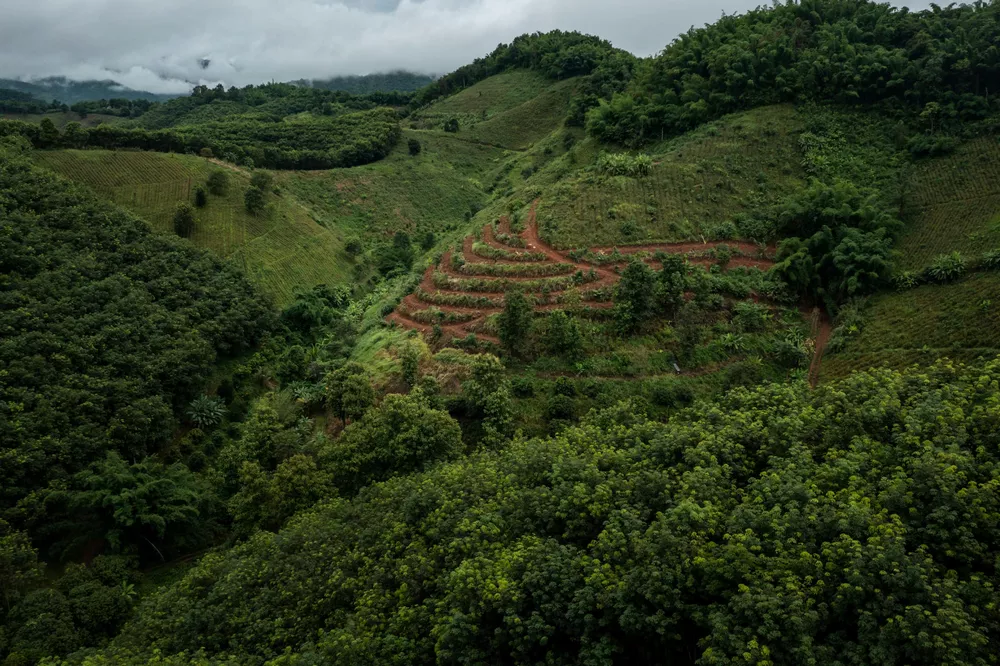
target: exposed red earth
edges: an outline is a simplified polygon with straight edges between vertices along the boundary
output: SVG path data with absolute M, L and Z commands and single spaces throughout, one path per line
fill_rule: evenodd
M 579 271 L 592 279 L 575 287 L 583 298 L 582 306 L 595 310 L 605 310 L 613 307 L 607 287 L 613 286 L 619 279 L 617 271 L 626 263 L 600 263 L 574 260 L 568 252 L 557 250 L 541 239 L 536 216 L 537 200 L 530 209 L 524 230 L 515 236 L 521 240 L 516 246 L 506 244 L 496 236 L 492 223 L 483 228 L 479 243 L 507 254 L 508 258 L 486 257 L 475 254 L 476 237 L 465 237 L 460 256 L 469 270 L 454 267 L 452 250 L 445 252 L 438 265 L 428 267 L 417 291 L 407 296 L 386 321 L 431 337 L 439 330 L 438 339 L 446 343 L 474 334 L 478 340 L 499 344 L 497 337 L 483 331 L 487 318 L 502 311 L 505 284 L 524 284 L 529 297 L 535 296 L 535 311 L 549 311 L 567 308 L 559 299 L 567 289 L 550 289 L 543 294 L 546 283 L 565 284 L 566 278 Z M 659 252 L 688 255 L 690 263 L 710 265 L 716 261 L 703 255 L 722 245 L 737 253 L 729 259 L 727 267 L 755 267 L 765 270 L 773 265 L 774 248 L 743 241 L 714 241 L 633 245 L 591 248 L 589 253 L 609 255 L 615 252 L 624 257 L 642 252 L 652 255 Z M 820 361 L 831 331 L 829 320 L 823 315 L 813 315 L 816 350 L 809 378 L 814 386 L 818 377 Z M 497 226 L 500 235 L 513 236 L 508 217 L 501 217 Z M 511 258 L 530 254 L 544 255 L 544 261 Z M 489 266 L 504 266 L 503 274 L 492 275 Z M 476 290 L 461 288 L 464 281 L 476 281 Z M 439 319 L 437 325 L 427 322 Z M 450 314 L 456 321 L 447 321 Z

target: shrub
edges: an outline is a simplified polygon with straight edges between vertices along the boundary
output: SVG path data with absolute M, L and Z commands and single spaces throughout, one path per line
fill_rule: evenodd
M 175 233 L 179 236 L 185 238 L 189 238 L 195 227 L 195 221 L 194 212 L 190 204 L 182 203 L 178 207 L 174 215 L 173 225 Z
M 258 187 L 251 185 L 246 191 L 244 197 L 245 209 L 252 215 L 258 215 L 263 212 L 266 206 L 266 197 L 264 191 Z
M 951 282 L 961 278 L 967 272 L 967 262 L 960 252 L 955 251 L 949 254 L 938 256 L 924 272 L 924 278 L 931 282 L 942 283 Z
M 451 118 L 445 122 L 443 128 L 445 132 L 453 133 L 457 133 L 459 130 L 459 123 L 457 119 Z
M 983 269 L 992 270 L 1000 269 L 1000 250 L 991 250 L 982 255 L 979 264 Z
M 415 156 L 419 155 L 422 151 L 422 145 L 419 140 L 415 139 L 410 139 L 408 142 L 408 148 L 410 156 Z
M 258 188 L 263 192 L 267 192 L 271 190 L 273 186 L 273 177 L 269 173 L 262 171 L 256 171 L 251 178 L 251 185 Z
M 197 398 L 190 404 L 187 415 L 191 421 L 201 429 L 205 429 L 219 424 L 225 416 L 225 407 L 223 403 L 219 398 L 202 395 Z
M 653 165 L 652 159 L 647 155 L 639 155 L 633 156 L 626 153 L 618 153 L 614 154 L 602 153 L 599 157 L 597 163 L 598 171 L 608 175 L 617 176 L 640 177 L 649 175 Z
M 694 399 L 694 393 L 690 387 L 678 380 L 674 379 L 660 379 L 652 382 L 649 389 L 650 395 L 650 400 L 656 405 L 669 408 L 686 406 L 691 404 Z
M 515 397 L 520 398 L 529 398 L 535 396 L 535 390 L 534 383 L 530 378 L 524 377 L 517 377 L 512 382 L 512 392 Z
M 214 154 L 211 148 L 206 147 L 199 150 L 199 155 L 204 158 L 209 159 L 214 158 Z
M 206 189 L 202 186 L 198 186 L 195 190 L 195 194 L 194 198 L 195 202 L 195 206 L 199 208 L 203 208 L 207 205 L 208 201 L 208 195 Z
M 221 170 L 215 170 L 209 177 L 206 183 L 210 193 L 216 196 L 225 196 L 228 191 L 229 183 L 229 179 L 228 174 Z
M 905 271 L 898 274 L 893 277 L 893 285 L 897 290 L 904 291 L 919 286 L 922 282 L 922 276 L 918 273 L 911 271 Z

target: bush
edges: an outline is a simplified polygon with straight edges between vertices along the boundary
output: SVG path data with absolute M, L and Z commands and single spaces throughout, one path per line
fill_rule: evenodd
M 960 252 L 955 251 L 949 254 L 938 256 L 924 272 L 925 279 L 930 282 L 945 283 L 954 281 L 964 276 L 967 270 L 967 262 Z
M 603 152 L 599 157 L 597 163 L 598 171 L 608 175 L 617 176 L 640 177 L 649 175 L 653 165 L 652 158 L 647 155 L 639 155 L 633 156 L 626 153 L 608 154 Z
M 266 206 L 266 196 L 263 190 L 258 187 L 251 185 L 247 190 L 244 196 L 245 207 L 248 213 L 255 216 L 261 214 L 264 210 Z
M 419 155 L 422 151 L 422 145 L 419 140 L 415 139 L 410 139 L 408 142 L 408 148 L 410 156 L 415 156 Z
M 194 212 L 190 204 L 182 203 L 178 207 L 174 215 L 173 224 L 175 233 L 179 236 L 188 239 L 193 232 L 195 225 L 195 221 Z
M 534 382 L 530 379 L 526 377 L 517 377 L 512 382 L 512 392 L 515 397 L 520 398 L 532 398 L 535 394 L 535 389 Z
M 271 190 L 273 186 L 273 177 L 269 173 L 262 171 L 255 171 L 251 179 L 251 185 L 258 188 L 265 193 Z
M 214 158 L 214 154 L 211 148 L 206 147 L 199 150 L 199 155 L 204 158 L 209 159 Z
M 671 408 L 676 407 L 683 407 L 691 404 L 694 399 L 694 394 L 691 388 L 687 385 L 678 380 L 672 379 L 660 379 L 652 382 L 649 389 L 650 399 L 653 404 L 663 407 Z
M 555 394 L 548 400 L 545 413 L 546 419 L 550 421 L 564 421 L 574 418 L 575 412 L 575 406 L 573 398 L 560 394 Z
M 202 186 L 198 186 L 195 190 L 195 194 L 194 198 L 195 202 L 195 206 L 199 208 L 203 208 L 207 205 L 208 201 L 208 195 L 206 189 Z
M 355 257 L 361 254 L 364 249 L 361 240 L 357 238 L 351 238 L 345 245 L 345 250 L 349 256 Z
M 445 122 L 443 128 L 445 132 L 453 133 L 457 133 L 459 130 L 459 123 L 457 119 L 451 118 Z
M 988 270 L 996 270 L 1000 269 L 1000 250 L 993 250 L 985 253 L 981 258 L 979 264 L 981 268 Z
M 229 179 L 228 174 L 221 170 L 215 170 L 209 177 L 206 183 L 210 193 L 216 196 L 225 196 L 228 191 L 229 183 Z

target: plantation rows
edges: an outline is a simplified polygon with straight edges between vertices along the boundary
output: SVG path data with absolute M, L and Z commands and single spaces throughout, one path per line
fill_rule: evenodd
M 101 193 L 112 193 L 125 186 L 182 181 L 189 181 L 192 175 L 179 160 L 166 160 L 157 155 L 135 151 L 92 152 L 74 151 L 47 151 L 36 154 L 38 161 L 61 173 L 72 173 L 76 179 L 86 182 Z
M 727 243 L 650 244 L 617 248 L 617 261 L 611 262 L 605 257 L 594 261 L 608 248 L 596 248 L 587 252 L 565 252 L 557 250 L 540 239 L 536 215 L 537 201 L 531 208 L 525 230 L 518 234 L 511 233 L 509 220 L 502 218 L 497 231 L 492 224 L 485 225 L 479 241 L 470 236 L 465 239 L 460 252 L 447 251 L 436 266 L 429 266 L 419 287 L 403 300 L 387 321 L 446 342 L 474 335 L 477 340 L 498 344 L 499 340 L 489 332 L 487 319 L 503 310 L 504 293 L 512 289 L 525 291 L 537 312 L 574 307 L 585 315 L 596 316 L 612 307 L 614 285 L 629 256 L 637 255 L 655 267 L 657 253 L 697 255 L 690 263 L 707 265 L 717 262 L 704 256 Z M 754 257 L 740 256 L 729 260 L 730 265 L 749 266 L 766 269 L 774 263 L 753 244 L 730 243 L 727 247 L 736 252 L 754 252 Z

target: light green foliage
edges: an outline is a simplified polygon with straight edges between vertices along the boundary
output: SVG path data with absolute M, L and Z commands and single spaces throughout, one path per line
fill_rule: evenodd
M 210 250 L 239 268 L 280 306 L 291 302 L 297 289 L 307 289 L 319 284 L 336 284 L 351 275 L 351 261 L 342 253 L 343 239 L 337 231 L 323 228 L 292 196 L 272 197 L 270 214 L 252 215 L 246 210 L 244 196 L 249 180 L 246 174 L 234 171 L 224 172 L 207 160 L 193 156 L 143 152 L 86 150 L 82 151 L 45 151 L 35 153 L 35 161 L 75 181 L 90 187 L 103 197 L 140 216 L 156 230 L 172 230 L 174 214 L 178 204 L 192 202 L 193 192 L 207 180 L 211 195 L 205 208 L 197 208 L 197 224 L 190 238 L 196 246 Z
M 188 418 L 200 429 L 206 429 L 217 425 L 222 421 L 225 416 L 225 405 L 219 398 L 202 395 L 195 399 L 189 406 L 187 413 Z
M 995 560 L 1000 548 L 995 378 L 1000 364 L 966 370 L 943 365 L 926 373 L 861 375 L 817 392 L 789 385 L 736 390 L 721 402 L 698 405 L 664 424 L 647 421 L 633 405 L 591 417 L 551 439 L 514 442 L 501 452 L 484 454 L 375 487 L 351 502 L 331 502 L 300 518 L 279 536 L 261 535 L 233 553 L 207 556 L 185 581 L 149 602 L 108 653 L 174 654 L 204 646 L 209 654 L 276 660 L 284 648 L 330 664 L 419 663 L 474 663 L 495 658 L 516 663 L 605 663 L 658 664 L 668 655 L 715 664 L 768 659 L 774 664 L 849 663 L 857 653 L 869 664 L 988 664 L 995 652 Z
M 616 176 L 641 177 L 649 175 L 652 169 L 653 161 L 648 155 L 631 155 L 627 153 L 602 153 L 598 158 L 596 166 L 599 172 L 609 175 Z
M 924 272 L 924 276 L 927 281 L 932 282 L 943 283 L 952 282 L 964 276 L 967 270 L 967 262 L 960 252 L 955 251 L 949 254 L 937 257 Z
M 296 454 L 282 461 L 273 473 L 266 472 L 254 461 L 245 462 L 239 474 L 239 490 L 228 502 L 228 508 L 238 535 L 247 536 L 257 529 L 277 530 L 293 515 L 312 506 L 321 500 L 333 498 L 336 494 L 331 473 L 319 467 L 313 457 L 302 454 Z

